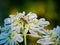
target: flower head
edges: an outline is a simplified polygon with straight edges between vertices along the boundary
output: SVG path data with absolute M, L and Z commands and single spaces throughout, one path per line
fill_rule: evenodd
M 17 15 L 10 15 L 8 19 L 7 17 L 4 21 L 4 27 L 2 27 L 2 33 L 0 35 L 1 39 L 0 37 L 0 44 L 5 44 L 6 45 L 10 44 L 11 45 L 18 44 L 18 42 L 22 42 L 23 41 L 23 37 L 22 39 L 23 35 L 25 40 L 26 41 L 26 36 L 29 31 L 30 33 L 30 35 L 38 38 L 42 38 L 44 36 L 41 36 L 41 34 L 46 35 L 48 35 L 47 31 L 44 29 L 44 27 L 50 24 L 50 23 L 43 18 L 39 19 L 37 19 L 37 15 L 35 13 L 29 12 L 26 16 L 25 13 L 26 12 L 20 13 L 17 12 Z M 46 40 L 45 44 L 47 41 L 46 39 L 49 39 L 50 42 L 50 38 L 46 37 L 42 39 L 44 39 L 45 42 Z M 25 45 L 26 43 L 25 41 Z M 4 37 L 3 38 L 3 36 L 4 36 Z M 3 41 L 3 42 L 2 43 L 2 41 Z
M 4 44 L 5 45 L 11 45 L 18 44 L 18 42 L 22 42 L 23 40 L 22 35 L 17 33 L 18 32 L 10 30 L 6 32 L 2 32 L 0 35 L 0 45 Z
M 44 37 L 40 39 L 36 42 L 43 45 L 50 45 L 48 44 L 56 45 L 60 45 L 60 27 L 58 25 L 55 29 L 54 27 L 53 30 L 48 30 L 47 33 L 48 31 L 48 35 L 44 36 L 42 36 Z

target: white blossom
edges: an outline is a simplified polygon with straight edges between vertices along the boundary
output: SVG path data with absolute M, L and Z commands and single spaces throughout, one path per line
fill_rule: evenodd
M 8 19 L 7 17 L 4 21 L 4 27 L 0 28 L 2 29 L 2 33 L 0 35 L 1 39 L 0 37 L 0 44 L 9 45 L 7 44 L 11 45 L 18 44 L 15 42 L 20 42 L 20 44 L 23 40 L 23 34 L 20 34 L 25 32 L 27 36 L 28 31 L 31 33 L 29 35 L 39 38 L 43 38 L 41 40 L 43 40 L 41 43 L 40 40 L 38 40 L 37 43 L 40 43 L 43 45 L 43 42 L 45 45 L 48 41 L 48 44 L 50 44 L 54 42 L 50 42 L 50 38 L 48 36 L 44 37 L 39 35 L 41 34 L 45 34 L 43 35 L 48 35 L 48 33 L 44 28 L 44 27 L 49 25 L 50 24 L 49 21 L 46 21 L 45 18 L 37 19 L 37 15 L 34 13 L 30 12 L 26 15 L 25 16 L 25 12 L 21 13 L 16 12 L 18 13 L 15 15 L 10 15 Z M 41 33 L 39 34 L 37 33 Z M 2 42 L 3 40 L 3 44 Z M 44 43 L 44 41 L 45 41 L 45 42 Z
M 6 32 L 1 33 L 0 36 L 0 44 L 2 45 L 2 44 L 6 45 L 7 44 L 8 45 L 8 44 L 11 45 L 12 45 L 14 41 L 15 45 L 17 41 L 20 42 L 24 41 L 23 40 L 22 36 L 19 34 L 18 34 L 14 31 L 15 32 L 9 31 L 8 33 Z M 4 43 L 5 43 L 5 44 L 4 44 Z
M 57 36 L 60 36 L 60 27 L 58 25 L 57 27 L 53 29 L 53 30 Z
M 50 38 L 51 36 L 51 40 L 55 40 L 55 43 L 58 45 L 60 45 L 60 27 L 58 25 L 55 29 L 54 27 L 53 30 L 49 31 L 51 33 Z
M 56 45 L 60 45 L 60 27 L 58 25 L 55 29 L 54 27 L 53 30 L 48 30 L 47 33 L 48 31 L 48 35 L 44 36 L 44 37 L 39 39 L 37 42 L 38 43 L 44 45 L 50 45 L 48 44 Z

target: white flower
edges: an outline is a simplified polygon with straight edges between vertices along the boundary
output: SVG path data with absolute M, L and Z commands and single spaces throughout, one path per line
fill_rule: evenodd
M 39 25 L 36 24 L 38 23 L 34 24 L 34 22 L 26 24 L 29 26 L 27 27 L 26 25 L 27 31 L 28 32 L 29 31 L 30 32 L 32 36 L 40 38 L 42 37 L 39 35 L 38 36 L 38 32 L 46 35 L 48 34 L 46 30 L 45 31 L 44 27 L 40 27 Z
M 58 25 L 57 27 L 50 31 L 49 30 L 50 35 L 49 33 L 51 40 L 56 40 L 54 42 L 58 45 L 59 44 L 60 45 L 60 27 Z
M 6 45 L 14 45 L 19 42 L 22 42 L 23 40 L 22 35 L 20 34 L 18 34 L 14 31 L 9 31 L 8 33 L 4 32 L 0 34 L 0 45 L 4 44 L 4 45 L 8 44 Z
M 50 24 L 47 20 L 46 22 L 44 18 L 39 19 L 38 21 L 37 16 L 35 13 L 30 13 L 32 12 L 29 13 L 25 16 L 22 18 L 25 20 L 27 18 L 23 18 L 25 17 L 29 17 L 27 19 L 28 20 L 27 23 L 29 24 L 26 25 L 25 23 L 25 29 L 26 27 L 25 31 L 27 34 L 28 30 L 31 34 L 33 36 L 41 38 L 42 37 L 38 35 L 38 32 L 46 35 L 47 33 L 47 32 L 44 28 L 44 26 L 46 26 Z
M 53 39 L 60 37 L 60 27 L 58 25 L 57 27 L 50 31 L 49 31 L 52 35 L 51 34 L 51 38 L 55 38 Z
M 14 45 L 19 43 L 17 42 L 22 42 L 23 40 L 22 35 L 20 33 L 20 26 L 17 24 L 13 22 L 10 24 L 7 23 L 8 25 L 5 24 L 3 28 L 2 26 L 0 37 L 0 45 L 4 44 L 5 45 Z
M 48 44 L 56 45 L 54 44 L 60 45 L 60 27 L 58 26 L 52 30 L 47 31 L 48 33 L 48 35 L 44 36 L 44 39 L 43 37 L 38 40 L 37 43 L 44 45 L 50 45 Z
M 4 42 L 4 45 L 13 45 L 18 44 L 15 42 L 22 42 L 23 40 L 22 35 L 23 35 L 26 33 L 27 34 L 29 30 L 31 36 L 38 37 L 36 38 L 41 38 L 44 36 L 40 36 L 40 34 L 47 35 L 48 35 L 48 33 L 44 28 L 44 26 L 46 26 L 50 24 L 47 20 L 46 22 L 44 18 L 38 19 L 37 20 L 37 15 L 36 14 L 31 12 L 26 15 L 25 16 L 25 12 L 21 13 L 18 13 L 17 11 L 17 15 L 10 15 L 8 19 L 7 17 L 4 21 L 4 27 L 2 28 L 2 32 L 0 36 L 1 37 L 0 40 L 0 44 L 3 44 Z M 46 42 L 43 43 L 46 43 L 47 41 L 47 39 L 46 38 L 46 37 L 42 38 L 44 39 L 45 42 L 46 40 Z M 50 41 L 51 40 L 47 37 L 49 39 L 48 41 Z M 20 33 L 24 33 L 24 34 L 20 34 Z M 4 41 L 3 43 L 1 42 Z M 5 33 L 6 33 L 6 34 L 5 35 Z M 25 35 L 25 36 L 26 36 L 27 35 Z M 4 37 L 3 38 L 3 36 L 4 36 Z
M 58 26 L 52 30 L 55 32 L 56 36 L 60 36 L 60 27 Z
M 27 33 L 29 31 L 31 34 L 32 35 L 36 37 L 42 38 L 41 37 L 39 34 L 38 36 L 38 32 L 42 34 L 48 35 L 47 34 L 49 33 L 44 29 L 44 25 L 45 26 L 49 25 L 49 22 L 47 20 L 46 22 L 44 18 L 41 18 L 39 21 L 38 18 L 36 23 L 33 22 L 35 21 L 30 20 L 33 21 L 27 24 L 28 26 L 29 27 Z M 36 20 L 36 19 L 35 18 L 35 20 Z M 29 22 L 29 21 L 28 20 L 28 22 Z M 27 26 L 26 25 L 26 27 L 27 27 Z

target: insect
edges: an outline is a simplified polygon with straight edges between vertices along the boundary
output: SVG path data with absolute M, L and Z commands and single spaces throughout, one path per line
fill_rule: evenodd
M 29 23 L 23 18 L 20 18 L 19 21 L 24 23 L 27 24 Z

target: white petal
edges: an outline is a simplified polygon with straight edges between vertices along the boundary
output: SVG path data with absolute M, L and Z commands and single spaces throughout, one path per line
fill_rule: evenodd
M 12 23 L 11 26 L 11 30 L 16 30 L 16 25 L 18 24 Z
M 42 20 L 39 20 L 37 24 L 44 27 L 45 26 L 49 25 L 50 24 L 49 21 L 45 21 L 45 19 L 40 19 Z
M 31 30 L 28 31 L 32 34 L 37 35 L 37 33 Z
M 52 42 L 43 42 L 42 45 L 45 44 L 46 45 L 53 44 L 54 45 L 54 43 Z
M 46 41 L 43 39 L 41 39 L 36 42 L 43 45 L 55 44 L 53 43 L 55 42 Z
M 46 30 L 42 29 L 36 31 L 38 31 L 38 32 L 43 34 L 48 35 L 48 32 Z
M 1 33 L 0 35 L 0 39 L 4 39 L 8 37 L 6 33 Z
M 24 16 L 25 15 L 25 11 L 23 11 Z
M 30 27 L 30 30 L 36 31 L 41 29 L 38 28 Z
M 43 31 L 39 31 L 40 33 L 45 34 L 47 34 Z
M 12 41 L 11 39 L 9 45 L 15 45 L 16 41 L 12 39 Z
M 26 34 L 28 31 L 28 29 L 25 29 Z
M 29 35 L 40 38 L 42 37 L 38 35 L 37 32 L 35 32 L 31 30 L 28 31 L 32 34 Z
M 11 25 L 4 25 L 4 30 L 6 31 L 11 30 Z
M 4 24 L 10 24 L 11 23 L 11 19 L 10 18 L 6 18 L 5 20 L 4 18 Z
M 45 21 L 45 18 L 40 18 L 42 19 L 38 19 L 41 21 Z
M 13 21 L 19 18 L 15 15 L 14 15 L 9 18 L 11 18 L 11 22 L 15 22 Z
M 21 35 L 17 34 L 16 36 L 16 40 L 19 42 L 22 42 L 23 41 L 23 37 L 22 39 Z
M 25 16 L 25 12 L 21 13 L 18 13 L 17 11 L 17 17 L 21 17 L 20 18 L 24 16 Z
M 17 41 L 20 42 L 24 41 L 23 40 L 23 38 L 22 37 L 18 37 Z
M 36 24 L 32 23 L 28 24 L 31 26 L 29 27 L 40 27 Z
M 12 42 L 10 41 L 9 45 L 12 45 Z
M 10 18 L 12 18 L 16 15 L 9 15 Z
M 16 34 L 13 38 L 14 41 L 22 42 L 23 40 L 23 39 L 20 34 Z
M 29 21 L 30 20 L 38 17 L 37 16 L 35 13 L 30 13 L 32 12 L 28 13 L 27 16 L 29 17 Z
M 4 40 L 0 40 L 0 44 L 6 43 L 7 40 L 8 42 L 9 38 L 8 38 Z
M 9 43 L 9 41 L 8 41 L 3 45 L 8 45 Z
M 20 33 L 21 31 L 21 27 L 19 25 L 15 27 L 17 28 L 15 29 L 17 33 Z
M 11 42 L 11 45 L 14 45 L 15 43 L 15 41 L 13 39 Z
M 40 39 L 36 42 L 40 44 L 44 42 L 45 42 L 44 39 Z

